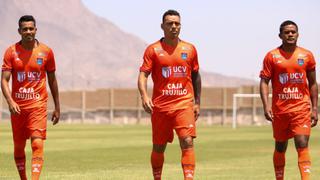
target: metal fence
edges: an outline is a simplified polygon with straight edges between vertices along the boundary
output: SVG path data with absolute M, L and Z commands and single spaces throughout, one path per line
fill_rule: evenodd
M 145 113 L 141 105 L 141 101 L 139 93 L 137 89 L 99 89 L 92 91 L 66 91 L 60 92 L 61 116 L 61 120 L 72 123 L 99 123 L 122 124 L 143 124 L 151 122 L 149 114 Z M 219 124 L 223 125 L 232 123 L 233 98 L 233 94 L 240 93 L 244 93 L 251 94 L 258 93 L 258 87 L 252 86 L 244 86 L 237 88 L 202 88 L 201 105 L 201 114 L 199 122 L 207 124 Z M 238 123 L 249 124 L 256 123 L 251 119 L 258 119 L 253 116 L 261 116 L 260 110 L 262 106 L 260 101 L 255 98 L 249 99 L 238 99 L 238 115 L 242 120 Z M 3 97 L 1 97 L 0 104 L 1 111 L 0 116 L 1 119 L 9 119 L 9 115 L 7 105 Z M 49 95 L 48 109 L 49 114 L 54 107 L 51 95 Z

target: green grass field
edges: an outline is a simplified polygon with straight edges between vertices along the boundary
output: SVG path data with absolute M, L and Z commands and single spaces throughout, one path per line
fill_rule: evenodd
M 151 169 L 149 163 L 149 156 L 151 148 L 151 128 L 148 126 L 119 126 L 97 125 L 73 125 L 61 124 L 55 127 L 49 124 L 48 135 L 48 139 L 45 144 L 45 162 L 42 173 L 41 179 L 54 180 L 152 180 Z M 235 130 L 228 127 L 222 127 L 218 126 L 206 127 L 202 126 L 198 128 L 198 137 L 195 141 L 196 153 L 196 180 L 270 180 L 274 179 L 272 163 L 273 141 L 270 126 L 257 127 L 255 126 L 249 127 L 241 127 Z M 13 157 L 12 137 L 10 124 L 6 123 L 0 123 L 0 179 L 3 180 L 19 179 L 15 167 Z M 163 180 L 176 180 L 183 179 L 180 163 L 180 152 L 176 138 L 173 144 L 169 144 L 165 156 L 165 163 L 163 173 Z M 320 137 L 319 128 L 314 128 L 310 144 L 313 165 L 312 174 L 312 179 L 320 179 L 320 162 L 317 156 L 320 151 Z M 296 180 L 300 179 L 297 165 L 297 157 L 292 140 L 289 145 L 286 158 L 287 162 L 285 175 L 287 180 Z M 27 167 L 30 178 L 30 143 L 27 144 Z

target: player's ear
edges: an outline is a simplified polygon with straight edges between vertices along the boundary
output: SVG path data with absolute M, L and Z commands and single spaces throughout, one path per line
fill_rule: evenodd
M 163 26 L 164 26 L 162 22 L 161 24 L 161 29 L 164 30 Z
M 21 36 L 21 30 L 19 26 L 18 31 L 18 32 Z

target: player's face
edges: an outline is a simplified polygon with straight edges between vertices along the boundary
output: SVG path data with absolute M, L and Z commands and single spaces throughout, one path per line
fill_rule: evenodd
M 22 41 L 29 42 L 34 41 L 35 39 L 35 37 L 37 29 L 35 26 L 33 21 L 25 21 L 27 22 L 22 22 L 18 30 L 19 34 L 21 35 Z
M 279 35 L 279 36 L 282 40 L 283 44 L 294 45 L 297 43 L 298 36 L 299 36 L 297 28 L 295 25 L 287 25 L 286 27 L 285 25 L 282 31 Z
M 180 21 L 180 17 L 175 15 L 166 15 L 164 21 L 161 25 L 161 29 L 162 28 L 164 32 L 164 36 L 167 38 L 171 39 L 175 39 L 179 37 L 179 35 L 181 27 Z

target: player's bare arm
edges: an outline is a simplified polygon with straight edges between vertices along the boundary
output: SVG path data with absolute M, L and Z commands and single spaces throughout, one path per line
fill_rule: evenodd
M 48 78 L 48 82 L 52 96 L 53 96 L 54 104 L 55 104 L 55 108 L 53 112 L 51 120 L 53 123 L 53 125 L 57 124 L 59 122 L 60 116 L 60 108 L 59 95 L 57 79 L 56 80 L 55 72 L 48 72 L 47 74 Z
M 194 111 L 195 119 L 197 120 L 200 114 L 200 107 L 201 91 L 201 77 L 199 72 L 192 72 L 192 83 L 194 91 L 195 104 L 194 105 Z
M 148 96 L 147 91 L 147 80 L 149 75 L 150 74 L 145 72 L 141 72 L 139 73 L 138 84 L 138 88 L 141 96 L 142 104 L 142 105 L 144 109 L 147 113 L 152 113 L 153 107 L 152 99 Z
M 311 71 L 308 71 L 307 74 L 309 89 L 310 93 L 310 97 L 312 106 L 311 117 L 311 127 L 313 127 L 317 125 L 318 119 L 318 86 L 316 80 L 316 74 L 315 70 Z
M 20 114 L 20 108 L 18 104 L 12 99 L 9 87 L 9 83 L 11 75 L 11 72 L 9 71 L 2 71 L 1 78 L 1 88 L 4 96 L 8 104 L 9 110 L 12 114 Z
M 273 119 L 273 114 L 271 109 L 268 103 L 269 89 L 268 85 L 270 80 L 269 79 L 261 78 L 260 83 L 260 95 L 263 105 L 265 118 L 269 121 L 272 121 Z

